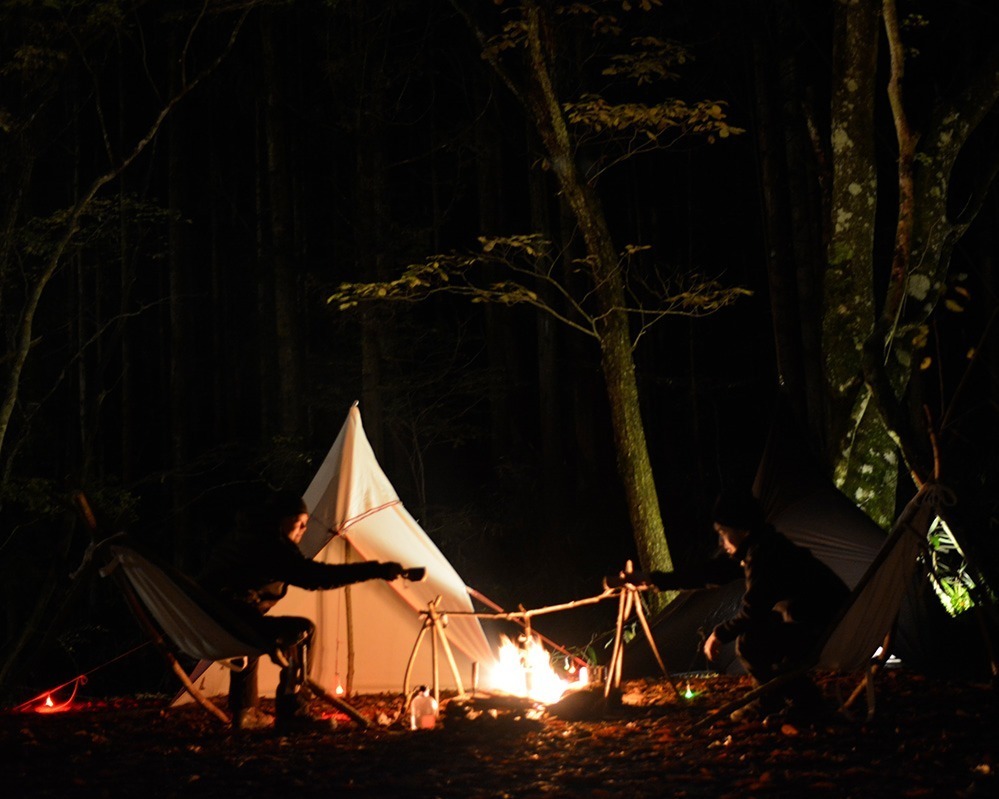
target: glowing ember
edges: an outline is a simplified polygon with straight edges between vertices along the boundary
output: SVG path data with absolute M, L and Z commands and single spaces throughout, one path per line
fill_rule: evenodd
M 64 711 L 68 709 L 70 705 L 70 701 L 59 705 L 55 704 L 50 693 L 50 695 L 46 696 L 44 703 L 39 704 L 35 709 L 36 712 L 41 713 L 56 713 Z
M 571 682 L 560 677 L 552 666 L 550 656 L 537 636 L 530 636 L 519 645 L 502 635 L 497 663 L 488 674 L 488 683 L 493 689 L 512 695 L 526 697 L 545 704 L 550 704 L 559 700 L 566 691 L 581 688 L 587 684 L 588 678 L 585 668 L 579 670 L 577 681 Z

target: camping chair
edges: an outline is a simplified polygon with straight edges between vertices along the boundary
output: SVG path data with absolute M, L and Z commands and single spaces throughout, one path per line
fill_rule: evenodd
M 700 728 L 811 671 L 822 671 L 861 676 L 857 686 L 845 700 L 839 701 L 839 710 L 845 713 L 862 694 L 866 694 L 868 721 L 875 713 L 875 678 L 889 657 L 891 635 L 905 595 L 926 545 L 926 534 L 940 507 L 950 501 L 950 492 L 938 483 L 925 483 L 900 515 L 879 552 L 853 590 L 844 608 L 819 641 L 805 665 L 782 674 L 708 714 L 693 725 Z
M 229 723 L 231 718 L 195 687 L 174 653 L 173 648 L 192 658 L 218 662 L 237 671 L 246 667 L 247 658 L 268 655 L 279 667 L 295 669 L 298 684 L 309 694 L 330 704 L 362 726 L 368 726 L 368 720 L 349 704 L 325 691 L 308 676 L 308 645 L 304 640 L 286 641 L 271 640 L 188 577 L 164 564 L 159 564 L 141 554 L 128 544 L 123 532 L 91 545 L 84 559 L 84 565 L 93 559 L 103 563 L 99 574 L 113 577 L 123 592 L 134 615 L 189 694 L 201 706 L 224 723 Z M 92 532 L 96 530 L 96 523 L 84 496 L 78 493 L 75 501 Z M 295 662 L 290 662 L 288 653 L 295 648 L 302 654 Z

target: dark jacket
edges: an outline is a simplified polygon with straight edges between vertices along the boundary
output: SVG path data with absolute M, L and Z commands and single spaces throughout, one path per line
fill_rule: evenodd
M 796 545 L 768 524 L 752 530 L 739 549 L 732 557 L 722 556 L 692 569 L 673 573 L 653 572 L 650 576 L 653 583 L 662 590 L 700 588 L 727 583 L 743 575 L 745 582 L 745 591 L 738 615 L 716 626 L 714 631 L 722 642 L 730 642 L 755 624 L 772 623 L 774 613 L 779 614 L 783 621 L 804 625 L 820 633 L 829 624 L 844 605 L 849 595 L 849 589 L 833 571 L 806 548 Z
M 216 549 L 200 581 L 205 588 L 237 606 L 263 614 L 287 593 L 288 586 L 293 585 L 309 590 L 326 590 L 372 579 L 392 579 L 398 575 L 398 565 L 372 561 L 347 564 L 326 564 L 305 558 L 296 544 L 278 533 L 263 529 L 234 536 Z

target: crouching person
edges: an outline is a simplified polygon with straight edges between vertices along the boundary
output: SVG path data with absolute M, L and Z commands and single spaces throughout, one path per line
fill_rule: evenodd
M 300 694 L 300 688 L 306 676 L 306 652 L 315 630 L 311 620 L 300 617 L 263 615 L 287 593 L 289 584 L 309 590 L 329 590 L 372 579 L 393 580 L 405 571 L 399 563 L 371 561 L 346 564 L 326 564 L 305 558 L 298 546 L 307 528 L 309 514 L 303 499 L 293 492 L 277 492 L 268 502 L 263 514 L 245 524 L 236 534 L 216 549 L 201 580 L 202 585 L 228 603 L 237 613 L 276 645 L 288 663 L 282 666 L 275 698 L 276 726 L 279 731 L 331 728 L 330 723 L 312 716 Z M 259 658 L 249 658 L 245 668 L 230 674 L 229 707 L 235 729 L 257 729 L 271 725 L 271 718 L 259 709 L 257 679 Z
M 823 634 L 844 606 L 850 590 L 834 572 L 807 549 L 796 545 L 766 522 L 760 503 L 751 495 L 724 494 L 719 497 L 713 512 L 714 528 L 718 535 L 721 552 L 717 557 L 688 571 L 650 572 L 647 580 L 662 590 L 691 589 L 723 584 L 742 577 L 746 585 L 738 615 L 718 625 L 705 640 L 703 650 L 709 661 L 717 658 L 723 645 L 735 640 L 737 656 L 755 683 L 761 684 L 807 664 Z M 748 720 L 788 711 L 805 720 L 823 712 L 821 692 L 804 674 L 763 695 L 757 701 L 733 713 L 733 720 Z

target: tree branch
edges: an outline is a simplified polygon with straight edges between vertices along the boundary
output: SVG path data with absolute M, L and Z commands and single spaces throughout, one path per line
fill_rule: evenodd
M 0 452 L 2 452 L 14 407 L 19 393 L 21 377 L 31 346 L 34 318 L 45 290 L 57 271 L 70 244 L 79 229 L 81 219 L 103 187 L 121 175 L 145 150 L 155 138 L 163 124 L 179 103 L 221 64 L 234 45 L 250 7 L 246 7 L 239 17 L 225 47 L 216 59 L 166 103 L 143 136 L 124 159 L 94 180 L 87 192 L 76 203 L 68 215 L 63 232 L 40 274 L 28 293 L 17 331 L 12 362 L 0 407 Z

